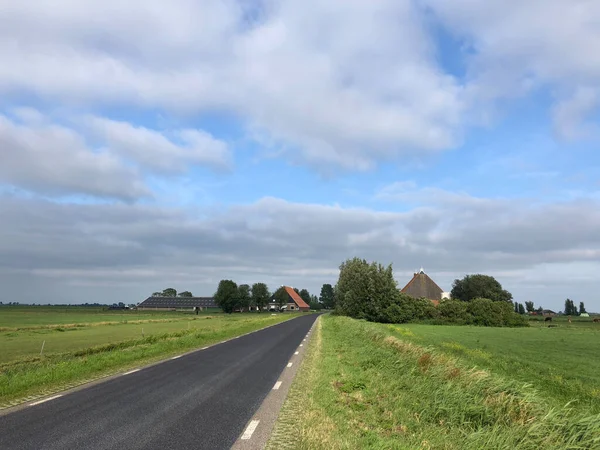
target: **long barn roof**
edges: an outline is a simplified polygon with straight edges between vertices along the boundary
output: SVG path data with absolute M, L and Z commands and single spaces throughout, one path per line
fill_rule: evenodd
M 153 297 L 151 296 L 138 305 L 138 307 L 146 308 L 192 308 L 190 307 L 214 308 L 218 307 L 213 297 Z

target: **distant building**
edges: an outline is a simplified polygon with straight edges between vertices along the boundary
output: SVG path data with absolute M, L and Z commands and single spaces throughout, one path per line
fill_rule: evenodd
M 208 308 L 218 308 L 218 307 L 213 297 L 154 297 L 150 296 L 136 307 L 139 309 L 163 310 L 192 309 L 196 307 L 200 308 L 200 310 Z
M 282 309 L 286 311 L 301 311 L 305 312 L 310 311 L 309 305 L 296 293 L 292 287 L 285 286 L 285 289 L 288 295 L 288 301 L 286 305 L 284 305 Z M 277 309 L 280 305 L 272 297 L 267 308 L 271 310 Z
M 442 299 L 450 299 L 450 292 L 445 292 L 425 273 L 422 267 L 419 272 L 414 274 L 413 278 L 408 283 L 401 291 L 402 292 L 414 298 L 426 298 L 432 301 L 437 306 Z

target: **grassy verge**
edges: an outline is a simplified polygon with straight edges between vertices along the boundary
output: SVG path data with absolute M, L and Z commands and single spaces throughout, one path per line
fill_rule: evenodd
M 71 351 L 19 358 L 0 364 L 0 407 L 7 407 L 41 395 L 45 395 L 127 369 L 156 361 L 175 354 L 214 343 L 290 319 L 297 316 L 290 314 L 270 315 L 254 314 L 213 317 L 207 316 L 188 329 L 179 324 L 177 331 L 156 333 L 143 337 L 137 332 L 137 338 L 110 342 L 92 346 L 81 346 Z M 113 326 L 105 326 L 115 332 L 121 327 L 136 327 L 141 324 L 124 324 Z M 85 328 L 64 334 L 85 332 Z M 93 332 L 103 327 L 92 327 Z M 52 333 L 63 333 L 52 329 Z
M 505 449 L 579 449 L 600 447 L 600 417 L 565 406 L 553 408 L 532 386 L 481 369 L 471 368 L 460 359 L 433 348 L 420 345 L 393 334 L 389 326 L 362 322 L 343 317 L 322 316 L 301 368 L 280 415 L 268 448 L 326 449 Z

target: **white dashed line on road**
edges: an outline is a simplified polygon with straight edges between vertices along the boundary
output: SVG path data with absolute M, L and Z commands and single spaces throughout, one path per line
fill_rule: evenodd
M 242 440 L 249 440 L 256 429 L 259 423 L 259 420 L 252 420 L 241 437 Z
M 62 396 L 62 393 L 61 395 L 57 395 L 44 399 L 31 403 L 30 402 L 30 406 L 33 406 L 44 403 L 51 400 L 58 398 Z
M 182 355 L 177 355 L 179 356 L 175 356 L 171 358 L 172 360 L 180 358 Z
M 273 388 L 273 390 L 278 390 L 280 387 L 282 383 L 283 382 L 280 381 L 276 382 Z
M 141 369 L 136 369 L 129 371 L 125 373 L 124 374 L 124 375 L 128 375 L 139 371 Z
M 292 367 L 293 363 L 291 363 L 291 362 L 287 364 L 287 368 L 288 368 Z
M 293 354 L 297 355 L 300 353 L 297 351 Z

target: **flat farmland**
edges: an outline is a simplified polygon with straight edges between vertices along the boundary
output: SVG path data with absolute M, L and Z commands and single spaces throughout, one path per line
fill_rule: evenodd
M 293 318 L 296 314 L 245 313 L 239 314 L 206 313 L 197 315 L 187 312 L 123 311 L 104 311 L 100 308 L 1 307 L 0 312 L 0 407 L 17 404 L 20 400 L 46 394 L 104 376 L 211 344 Z

